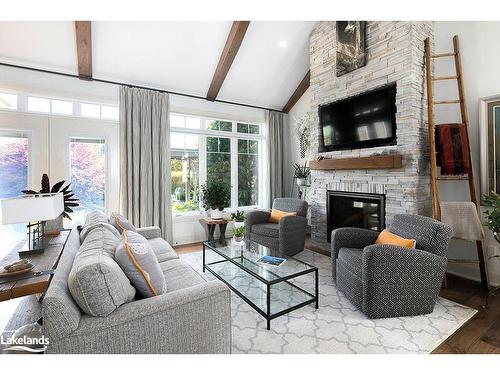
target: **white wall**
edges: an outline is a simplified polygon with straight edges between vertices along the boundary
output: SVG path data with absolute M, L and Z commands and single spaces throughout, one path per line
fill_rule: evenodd
M 480 190 L 479 167 L 480 150 L 479 139 L 479 99 L 500 94 L 500 50 L 499 46 L 500 34 L 500 22 L 443 22 L 435 22 L 435 52 L 447 52 L 453 50 L 452 39 L 455 34 L 459 37 L 466 102 L 468 108 L 470 127 L 471 147 L 477 180 L 478 194 Z M 465 200 L 469 198 L 467 183 L 461 183 L 440 181 L 441 199 L 449 201 L 458 200 Z M 449 256 L 454 258 L 465 257 L 475 257 L 476 251 L 475 245 L 464 241 L 453 240 L 450 247 Z M 460 118 L 458 105 L 446 105 L 436 109 L 436 123 L 453 122 L 458 122 Z M 446 81 L 434 84 L 434 90 L 436 98 L 445 99 L 456 99 L 458 94 L 455 81 Z M 479 280 L 478 266 L 473 265 L 449 265 L 449 271 Z M 451 59 L 435 59 L 435 75 L 454 75 L 454 65 Z M 488 262 L 489 277 L 491 282 L 500 283 L 500 261 L 493 259 Z M 486 246 L 487 255 L 496 251 L 500 253 L 499 245 L 491 237 L 489 231 L 485 229 L 487 235 Z
M 303 159 L 300 157 L 298 141 L 296 134 L 295 127 L 296 120 L 300 119 L 304 115 L 309 112 L 311 107 L 310 102 L 311 96 L 310 89 L 308 89 L 297 102 L 287 115 L 287 120 L 285 124 L 284 135 L 285 142 L 284 153 L 284 161 L 285 165 L 284 169 L 284 192 L 286 197 L 296 196 L 297 192 L 293 177 L 294 171 L 293 164 L 297 163 L 302 165 L 308 158 L 307 157 Z
M 467 106 L 468 104 L 472 150 L 476 175 L 479 176 L 479 140 L 478 107 L 480 98 L 496 95 L 500 95 L 500 50 L 498 42 L 500 38 L 500 22 L 455 22 L 435 21 L 435 51 L 444 52 L 453 51 L 452 38 L 455 34 L 459 35 Z M 293 174 L 292 164 L 301 160 L 299 155 L 297 138 L 294 131 L 294 117 L 298 118 L 310 109 L 310 94 L 309 89 L 292 109 L 288 117 L 288 125 L 285 133 L 286 145 L 285 149 L 286 179 L 287 194 L 290 194 Z M 468 188 L 466 183 L 446 182 L 440 182 L 441 199 L 447 201 L 468 199 Z M 449 256 L 453 258 L 466 257 L 475 257 L 476 251 L 474 245 L 461 240 L 452 240 Z M 457 98 L 456 85 L 454 81 L 434 83 L 435 98 L 450 99 Z M 454 122 L 459 120 L 459 112 L 452 105 L 436 109 L 436 122 Z M 474 265 L 449 265 L 449 271 L 478 280 L 479 276 L 478 267 Z M 435 75 L 454 75 L 452 60 L 439 59 L 435 66 Z M 497 258 L 489 262 L 489 279 L 494 283 L 500 283 L 500 262 Z M 485 248 L 490 254 L 495 251 L 500 252 L 499 246 L 491 237 L 490 232 L 486 230 L 487 238 Z M 479 189 L 479 178 L 477 184 Z
M 0 66 L 0 90 L 5 89 L 44 96 L 117 105 L 119 100 L 119 86 L 110 84 L 80 80 L 75 78 Z M 237 120 L 256 123 L 265 123 L 265 111 L 253 108 L 216 102 L 210 102 L 205 100 L 175 95 L 170 95 L 170 101 L 171 111 L 175 112 L 221 118 L 231 120 Z M 196 242 L 206 239 L 205 231 L 199 222 L 200 215 L 192 217 L 173 218 L 174 244 L 180 244 Z M 226 234 L 230 235 L 232 228 L 228 227 Z

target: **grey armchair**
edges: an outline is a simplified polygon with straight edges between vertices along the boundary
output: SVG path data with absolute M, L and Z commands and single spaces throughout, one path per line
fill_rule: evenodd
M 290 212 L 296 212 L 298 216 L 293 216 L 283 217 L 278 224 L 268 222 L 270 216 L 270 212 L 261 210 L 249 212 L 246 216 L 245 221 L 246 238 L 268 247 L 285 255 L 292 256 L 303 250 L 306 236 L 308 203 L 302 200 L 294 198 L 276 198 L 273 202 L 273 208 L 283 211 Z
M 332 231 L 331 252 L 333 278 L 338 287 L 351 302 L 369 318 L 383 318 L 427 314 L 432 312 L 440 290 L 447 263 L 447 251 L 452 232 L 450 227 L 431 218 L 415 215 L 395 215 L 389 231 L 400 236 L 416 240 L 416 249 L 411 250 L 393 245 L 374 245 L 379 232 L 356 228 L 340 228 Z

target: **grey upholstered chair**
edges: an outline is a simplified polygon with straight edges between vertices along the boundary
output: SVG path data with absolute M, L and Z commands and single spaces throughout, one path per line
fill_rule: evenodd
M 332 252 L 333 278 L 339 290 L 359 309 L 369 318 L 381 318 L 427 314 L 432 312 L 440 290 L 447 263 L 447 251 L 452 232 L 450 227 L 431 218 L 415 215 L 395 215 L 389 231 L 402 237 L 416 239 L 416 249 L 408 249 L 392 245 L 374 245 L 379 232 L 356 228 L 340 228 L 333 231 L 331 245 Z
M 284 217 L 277 223 L 269 223 L 270 212 L 261 210 L 253 211 L 246 214 L 245 222 L 246 238 L 268 247 L 276 251 L 285 255 L 292 256 L 303 250 L 306 236 L 308 203 L 302 200 L 294 198 L 276 198 L 273 202 L 273 208 L 279 210 L 289 212 L 296 212 L 297 216 L 290 216 Z

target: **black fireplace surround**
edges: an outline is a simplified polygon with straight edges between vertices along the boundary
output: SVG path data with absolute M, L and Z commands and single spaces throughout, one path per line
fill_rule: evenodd
M 327 240 L 331 243 L 331 234 L 332 230 L 343 227 L 355 227 L 369 229 L 379 231 L 385 229 L 385 194 L 361 193 L 327 190 Z

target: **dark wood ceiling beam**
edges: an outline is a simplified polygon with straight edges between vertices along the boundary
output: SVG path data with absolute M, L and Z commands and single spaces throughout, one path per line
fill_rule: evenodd
M 288 113 L 309 87 L 310 85 L 310 71 L 308 71 L 295 90 L 286 104 L 283 108 L 282 111 L 286 113 Z
M 233 23 L 217 66 L 209 89 L 207 95 L 207 100 L 213 101 L 216 99 L 224 81 L 235 58 L 248 28 L 250 21 L 234 21 Z
M 75 25 L 76 45 L 77 49 L 78 69 L 78 76 L 83 79 L 92 79 L 92 49 L 91 26 L 91 21 L 75 21 Z

